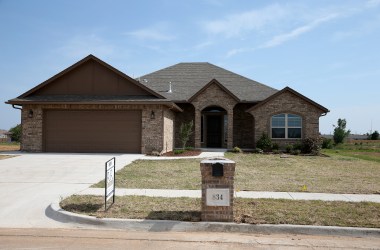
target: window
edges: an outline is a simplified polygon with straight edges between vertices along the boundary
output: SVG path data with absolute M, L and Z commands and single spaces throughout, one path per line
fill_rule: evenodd
M 272 116 L 271 122 L 272 138 L 281 138 L 288 139 L 301 138 L 302 132 L 302 119 L 300 116 L 292 114 L 280 114 Z

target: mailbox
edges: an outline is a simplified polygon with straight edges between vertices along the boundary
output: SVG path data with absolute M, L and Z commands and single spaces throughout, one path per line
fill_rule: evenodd
M 217 177 L 222 177 L 224 175 L 223 164 L 218 162 L 217 163 L 213 163 L 212 166 L 212 176 Z

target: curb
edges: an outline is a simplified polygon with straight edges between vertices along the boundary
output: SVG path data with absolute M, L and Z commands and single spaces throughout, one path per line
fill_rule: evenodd
M 113 229 L 121 229 L 134 231 L 167 232 L 171 231 L 176 232 L 223 232 L 246 233 L 275 234 L 292 234 L 315 235 L 326 235 L 360 237 L 380 237 L 380 229 L 372 228 L 359 228 L 347 227 L 325 226 L 286 225 L 275 225 L 265 224 L 259 225 L 216 222 L 186 222 L 166 220 L 123 219 L 107 218 L 97 218 L 85 215 L 76 214 L 63 210 L 58 203 L 52 203 L 45 211 L 47 216 L 55 220 L 65 223 L 72 222 L 72 223 L 83 224 L 104 228 Z

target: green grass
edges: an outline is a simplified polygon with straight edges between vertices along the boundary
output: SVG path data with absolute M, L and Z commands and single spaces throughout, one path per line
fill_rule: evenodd
M 288 158 L 280 158 L 280 155 L 241 154 L 226 153 L 226 158 L 236 161 L 235 190 L 270 191 L 297 192 L 302 191 L 328 193 L 356 193 L 371 194 L 380 192 L 380 175 L 375 173 L 380 173 L 380 164 L 373 161 L 368 161 L 342 155 L 333 155 L 330 157 L 308 156 L 291 156 Z M 188 159 L 181 160 L 137 161 L 116 172 L 116 186 L 120 188 L 177 189 L 200 189 L 201 185 L 200 165 L 200 160 Z M 104 183 L 100 182 L 92 187 L 104 187 Z M 301 187 L 306 186 L 306 190 Z
M 359 202 L 361 203 L 347 202 L 303 201 L 264 199 L 247 199 L 237 198 L 234 202 L 234 221 L 239 223 L 260 224 L 286 224 L 309 225 L 356 227 L 363 227 L 380 228 L 380 203 Z M 141 196 L 132 196 L 116 197 L 116 201 L 107 212 L 104 212 L 104 201 L 103 197 L 97 196 L 72 196 L 60 202 L 61 207 L 66 210 L 76 213 L 80 213 L 98 217 L 140 219 L 170 220 L 189 221 L 200 221 L 200 215 L 201 199 L 187 198 L 157 198 Z

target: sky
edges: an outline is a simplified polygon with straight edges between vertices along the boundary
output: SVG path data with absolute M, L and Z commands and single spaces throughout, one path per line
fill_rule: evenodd
M 320 133 L 331 134 L 339 117 L 347 120 L 347 127 L 353 133 L 361 134 L 380 129 L 380 0 L 304 0 L 300 1 L 220 0 L 168 0 L 140 1 L 56 0 L 0 0 L 0 129 L 8 129 L 20 123 L 20 111 L 3 102 L 18 96 L 87 56 L 92 54 L 130 76 L 135 78 L 180 62 L 209 62 L 279 90 L 288 86 L 329 109 L 329 113 L 320 119 Z

